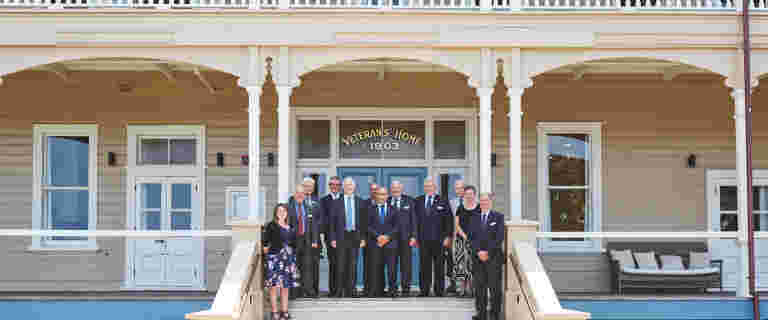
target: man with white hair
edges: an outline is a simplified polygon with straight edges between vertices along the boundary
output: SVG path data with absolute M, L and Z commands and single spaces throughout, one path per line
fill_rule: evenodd
M 330 213 L 329 229 L 331 246 L 336 249 L 337 256 L 336 277 L 336 297 L 356 297 L 355 291 L 357 263 L 360 249 L 366 246 L 366 236 L 369 204 L 354 194 L 356 186 L 355 182 L 352 178 L 346 177 L 343 183 L 343 209 Z
M 311 209 L 307 204 L 305 189 L 303 184 L 298 184 L 293 195 L 293 201 L 289 206 L 289 212 L 288 221 L 291 226 L 296 232 L 296 257 L 300 275 L 301 287 L 292 289 L 294 297 L 304 297 L 315 298 L 319 294 L 316 290 L 319 274 L 317 273 L 319 260 L 319 249 L 312 244 L 315 243 L 316 226 L 313 220 Z
M 472 320 L 498 320 L 501 312 L 501 274 L 502 264 L 505 258 L 502 253 L 502 248 L 504 241 L 504 215 L 492 209 L 492 195 L 487 192 L 482 192 L 479 197 L 480 214 L 470 217 L 468 237 L 472 251 L 473 271 L 477 315 Z M 487 314 L 489 293 L 491 298 L 490 302 L 491 312 Z
M 447 201 L 435 193 L 436 187 L 434 180 L 430 177 L 424 180 L 424 194 L 416 199 L 417 240 L 420 248 L 420 275 L 421 297 L 429 297 L 433 282 L 435 296 L 442 297 L 445 293 L 445 263 L 444 248 L 450 248 L 453 231 L 453 218 Z

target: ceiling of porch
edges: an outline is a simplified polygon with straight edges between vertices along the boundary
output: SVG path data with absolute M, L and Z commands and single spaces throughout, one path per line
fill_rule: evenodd
M 171 81 L 174 77 L 174 72 L 191 72 L 202 78 L 202 72 L 216 72 L 216 70 L 203 66 L 182 62 L 140 58 L 100 58 L 68 61 L 34 67 L 28 70 L 51 72 L 62 78 L 66 78 L 70 72 L 79 71 L 119 71 L 160 72 Z M 659 75 L 666 80 L 671 80 L 682 74 L 713 74 L 710 71 L 674 62 L 636 58 L 622 58 L 591 61 L 559 67 L 542 75 L 564 75 L 576 80 L 580 79 L 589 74 L 654 74 Z M 378 73 L 381 79 L 388 72 L 456 72 L 448 67 L 411 59 L 378 58 L 350 61 L 322 67 L 313 72 L 359 72 Z

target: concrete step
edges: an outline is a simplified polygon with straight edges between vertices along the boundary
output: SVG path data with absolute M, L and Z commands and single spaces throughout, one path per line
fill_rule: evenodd
M 289 309 L 296 320 L 432 320 L 465 320 L 470 319 L 474 313 L 474 299 L 469 299 L 448 297 L 444 298 L 424 298 L 411 297 L 407 298 L 350 298 L 338 299 L 334 298 L 312 299 L 301 299 L 292 301 Z

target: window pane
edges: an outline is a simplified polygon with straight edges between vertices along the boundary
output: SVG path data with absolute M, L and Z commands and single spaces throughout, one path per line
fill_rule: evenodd
M 171 230 L 191 230 L 191 212 L 173 212 L 171 215 Z
M 586 198 L 589 193 L 585 190 L 550 190 L 551 232 L 582 232 L 589 231 L 585 229 L 588 211 Z M 571 239 L 569 238 L 562 238 L 560 239 L 553 239 L 553 241 L 583 241 L 582 238 Z
M 734 213 L 721 213 L 720 220 L 720 231 L 738 231 L 738 215 Z M 768 214 L 753 214 L 753 224 L 754 222 L 753 231 L 768 231 Z
M 410 175 L 404 176 L 400 176 L 392 175 L 390 177 L 392 181 L 396 180 L 401 182 L 403 188 L 402 193 L 409 196 L 414 197 L 419 196 L 423 194 L 423 180 L 416 176 Z
M 63 191 L 46 191 L 44 199 L 44 206 L 46 214 L 46 223 L 45 228 L 56 230 L 87 230 L 89 217 L 89 192 L 86 190 L 67 190 Z M 83 240 L 88 239 L 83 237 L 52 237 L 53 240 Z
M 456 181 L 463 179 L 463 174 L 441 174 L 437 176 L 437 180 L 438 190 L 442 190 L 442 186 L 443 180 L 447 179 L 448 189 L 448 193 L 449 199 L 453 199 L 456 197 L 455 186 Z
M 720 211 L 736 211 L 738 207 L 737 188 L 736 186 L 720 186 Z
M 161 222 L 161 213 L 158 211 L 148 211 L 143 213 L 142 222 L 142 230 L 161 230 L 162 223 Z
M 170 151 L 171 155 L 171 164 L 196 164 L 196 139 L 174 139 L 170 141 L 171 147 Z
M 250 216 L 249 205 L 250 207 L 248 192 L 233 192 L 232 195 L 233 198 L 232 201 L 233 206 L 231 215 L 236 218 L 246 219 Z
M 141 150 L 141 164 L 150 164 L 157 165 L 168 164 L 168 139 L 142 139 L 140 148 Z
M 384 159 L 425 159 L 425 121 L 383 121 L 383 137 L 381 147 L 375 145 L 374 147 L 381 150 Z
M 738 219 L 737 214 L 721 214 L 720 221 L 720 231 L 738 231 Z
M 162 184 L 141 184 L 140 186 L 142 195 L 141 200 L 141 209 L 161 209 L 162 205 Z
M 308 159 L 325 159 L 330 158 L 330 130 L 331 122 L 328 120 L 298 120 L 299 148 L 299 158 Z
M 382 121 L 377 121 L 341 120 L 339 125 L 340 141 L 339 143 L 340 157 L 348 159 L 379 159 L 382 157 L 381 152 L 375 148 L 377 143 L 381 143 L 381 131 Z
M 588 135 L 584 134 L 548 134 L 549 176 L 549 184 L 552 186 L 584 186 L 588 185 L 588 170 L 589 148 Z
M 46 158 L 47 168 L 46 172 L 50 175 L 47 177 L 47 184 L 54 186 L 73 186 L 88 187 L 89 149 L 89 137 L 67 137 L 49 136 L 47 139 L 47 153 Z
M 466 125 L 465 121 L 434 121 L 434 159 L 466 159 Z
M 173 184 L 171 187 L 171 193 L 172 197 L 171 201 L 172 209 L 191 209 L 191 195 L 192 191 L 191 184 Z
M 764 211 L 768 210 L 768 186 L 753 186 L 753 210 L 760 211 Z

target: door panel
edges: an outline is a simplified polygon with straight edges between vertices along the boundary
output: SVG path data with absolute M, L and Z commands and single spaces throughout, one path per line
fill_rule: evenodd
M 712 210 L 711 223 L 713 231 L 738 231 L 738 208 L 737 189 L 735 181 L 717 181 L 710 187 L 715 191 L 714 198 L 710 203 Z M 713 259 L 723 259 L 723 287 L 729 290 L 736 289 L 740 267 L 740 248 L 734 239 L 714 239 L 709 241 Z M 768 231 L 768 224 L 764 223 L 768 218 L 768 181 L 756 179 L 753 182 L 753 218 L 755 231 Z M 768 287 L 768 240 L 755 239 L 755 248 L 756 285 L 759 290 Z
M 164 280 L 165 258 L 164 259 L 165 240 L 147 239 L 134 239 L 135 257 L 134 276 L 137 285 L 153 285 Z M 139 222 L 136 229 L 145 231 L 150 230 L 161 230 L 163 224 L 162 214 L 164 207 L 162 200 L 164 196 L 163 184 L 150 181 L 138 184 L 137 189 L 137 208 L 139 212 Z
M 201 200 L 196 178 L 164 178 L 138 178 L 136 186 L 136 230 L 199 230 Z M 135 274 L 135 286 L 161 288 L 201 286 L 200 275 L 202 268 L 202 255 L 203 241 L 199 239 L 177 237 L 165 239 L 132 239 Z
M 383 168 L 382 173 L 383 179 L 387 186 L 391 186 L 392 181 L 396 180 L 401 182 L 403 186 L 403 193 L 414 198 L 423 195 L 423 183 L 427 175 L 427 168 Z M 419 287 L 419 271 L 420 269 L 419 248 L 413 248 L 412 253 L 412 266 L 411 287 Z M 400 280 L 400 273 L 398 273 L 398 283 Z M 399 269 L 399 264 L 397 268 Z
M 403 185 L 405 194 L 415 198 L 423 194 L 423 182 L 428 173 L 426 168 L 338 168 L 338 175 L 343 179 L 347 177 L 352 177 L 356 183 L 356 191 L 357 195 L 364 199 L 370 199 L 370 184 L 375 183 L 382 185 L 388 188 L 393 180 L 399 180 Z M 417 247 L 413 249 L 412 263 L 413 273 L 411 286 L 418 286 L 419 282 L 419 252 Z M 357 273 L 358 281 L 357 286 L 362 289 L 363 283 L 363 278 L 362 249 L 361 249 Z

